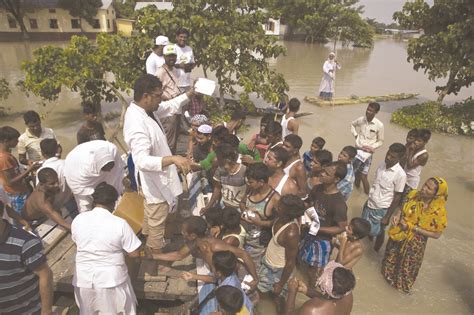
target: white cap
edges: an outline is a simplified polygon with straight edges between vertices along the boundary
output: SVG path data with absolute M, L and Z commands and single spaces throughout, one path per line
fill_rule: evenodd
M 155 41 L 155 45 L 167 45 L 169 44 L 169 40 L 168 37 L 160 35 L 160 36 L 157 37 Z
M 211 134 L 212 132 L 212 127 L 210 125 L 204 124 L 200 126 L 199 126 L 197 130 L 199 133 L 206 134 Z

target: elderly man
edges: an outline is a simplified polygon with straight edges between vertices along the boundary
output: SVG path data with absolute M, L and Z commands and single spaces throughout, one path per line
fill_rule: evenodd
M 181 156 L 173 156 L 166 140 L 160 118 L 168 117 L 180 111 L 182 106 L 189 102 L 189 98 L 194 94 L 193 89 L 168 101 L 162 102 L 162 85 L 159 79 L 151 75 L 144 75 L 135 82 L 134 89 L 134 99 L 129 106 L 125 115 L 124 130 L 124 138 L 131 151 L 135 165 L 135 175 L 139 184 L 139 189 L 144 196 L 144 220 L 142 233 L 148 236 L 146 244 L 148 251 L 159 253 L 165 244 L 164 239 L 165 223 L 169 210 L 176 204 L 176 199 L 182 192 L 182 185 L 178 177 L 177 168 L 181 169 L 185 173 L 189 171 L 191 164 L 190 160 Z
M 92 209 L 92 194 L 96 186 L 100 183 L 104 181 L 115 187 L 120 195 L 123 190 L 122 181 L 124 177 L 124 172 L 125 164 L 122 160 L 116 146 L 112 143 L 101 140 L 95 140 L 80 144 L 73 149 L 67 156 L 65 160 L 64 173 L 67 183 L 73 194 L 80 212 L 88 211 Z
M 168 37 L 160 35 L 160 36 L 156 37 L 155 41 L 155 45 L 152 52 L 149 56 L 146 61 L 146 73 L 154 75 L 161 66 L 163 66 L 164 62 L 165 62 L 163 56 L 163 48 L 170 43 Z
M 335 90 L 335 86 L 336 70 L 342 69 L 340 65 L 335 58 L 336 56 L 334 52 L 331 52 L 328 57 L 323 66 L 323 75 L 320 86 L 319 90 L 320 94 L 319 95 L 321 99 L 331 101 L 333 97 Z
M 78 215 L 73 222 L 71 228 L 72 240 L 76 243 L 77 249 L 73 281 L 75 298 L 81 314 L 136 314 L 136 299 L 125 262 L 124 251 L 131 257 L 138 257 L 141 243 L 131 228 L 125 220 L 112 214 L 118 197 L 118 193 L 113 186 L 102 182 L 97 186 L 92 195 L 94 208 L 90 211 Z

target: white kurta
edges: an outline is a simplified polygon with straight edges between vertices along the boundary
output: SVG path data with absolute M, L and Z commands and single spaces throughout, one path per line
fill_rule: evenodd
M 182 186 L 179 179 L 175 164 L 166 167 L 162 167 L 162 161 L 163 157 L 172 156 L 162 125 L 148 116 L 144 109 L 132 102 L 126 111 L 123 131 L 125 141 L 132 152 L 132 156 L 135 166 L 135 175 L 143 193 L 147 203 L 152 204 L 160 203 L 165 201 L 171 205 L 175 202 L 176 197 L 182 193 Z M 188 103 L 189 99 L 186 94 L 182 94 L 171 100 L 160 103 L 159 107 L 154 113 L 155 119 L 159 122 L 159 118 L 169 117 L 181 111 L 181 107 Z
M 95 140 L 80 144 L 73 149 L 67 156 L 65 160 L 64 172 L 66 181 L 74 196 L 78 205 L 79 212 L 90 210 L 92 206 L 92 194 L 98 184 L 104 181 L 113 186 L 118 191 L 119 195 L 123 192 L 123 186 L 122 182 L 125 172 L 125 164 L 122 160 L 116 146 L 112 143 L 102 140 Z M 115 164 L 112 170 L 108 172 L 101 171 L 102 167 L 110 162 L 114 162 Z
M 335 83 L 334 85 L 336 74 L 336 69 L 341 69 L 340 65 L 337 65 L 334 61 L 327 59 L 329 60 L 326 60 L 323 66 L 323 76 L 321 82 L 319 91 L 321 92 L 328 93 L 334 93 L 334 89 Z
M 135 314 L 136 298 L 132 288 L 123 252 L 132 252 L 138 249 L 141 243 L 125 220 L 114 215 L 104 208 L 97 207 L 89 211 L 78 215 L 74 220 L 71 227 L 71 237 L 77 247 L 73 285 L 75 289 L 75 298 L 82 314 Z

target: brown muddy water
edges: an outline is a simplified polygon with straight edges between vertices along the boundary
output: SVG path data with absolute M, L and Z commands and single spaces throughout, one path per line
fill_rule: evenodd
M 380 273 L 380 268 L 383 251 L 376 255 L 367 243 L 365 256 L 354 268 L 357 281 L 354 297 L 353 314 L 463 314 L 474 313 L 474 210 L 473 195 L 474 189 L 473 140 L 460 136 L 433 134 L 427 147 L 431 158 L 422 173 L 422 180 L 436 175 L 446 178 L 449 185 L 448 216 L 448 228 L 439 240 L 429 239 L 423 264 L 412 294 L 408 296 L 399 293 L 386 284 Z M 406 42 L 383 39 L 377 41 L 373 49 L 338 48 L 336 52 L 338 61 L 342 64 L 342 69 L 337 73 L 336 96 L 365 95 L 382 95 L 392 93 L 420 93 L 419 101 L 436 98 L 434 83 L 427 80 L 423 73 L 416 73 L 406 59 Z M 0 125 L 10 125 L 21 131 L 25 128 L 19 113 L 28 109 L 34 109 L 44 115 L 44 125 L 54 129 L 67 153 L 75 144 L 75 134 L 81 123 L 80 99 L 76 93 L 63 92 L 58 100 L 44 106 L 38 105 L 38 99 L 25 96 L 14 88 L 13 95 L 1 105 L 9 109 L 9 116 L 0 119 Z M 273 68 L 284 74 L 290 86 L 290 97 L 315 96 L 320 83 L 322 65 L 333 45 L 306 44 L 298 42 L 281 42 L 287 49 L 286 56 L 270 61 Z M 302 111 L 314 114 L 300 118 L 300 134 L 304 141 L 304 150 L 308 148 L 313 137 L 322 136 L 327 140 L 326 148 L 336 156 L 342 147 L 354 143 L 350 130 L 350 122 L 365 112 L 366 104 L 334 107 L 319 107 L 303 102 Z M 47 44 L 63 45 L 60 43 L 0 43 L 0 77 L 4 77 L 12 83 L 22 78 L 20 67 L 21 62 L 30 58 L 34 49 Z M 394 142 L 404 142 L 407 129 L 390 123 L 390 115 L 398 107 L 415 103 L 411 101 L 383 103 L 378 118 L 385 124 L 385 144 L 376 152 L 369 180 L 373 178 L 376 167 L 381 162 L 389 145 Z M 350 217 L 359 216 L 366 197 L 361 190 L 355 190 L 348 203 Z M 458 96 L 446 97 L 447 102 L 457 101 L 474 94 L 472 89 L 463 89 Z M 258 309 L 265 314 L 274 314 L 274 309 L 269 301 L 263 301 Z M 252 126 L 245 135 L 247 139 L 257 128 L 258 120 L 249 119 Z M 104 111 L 119 110 L 119 104 L 104 104 Z M 198 71 L 192 75 L 198 77 L 203 75 Z M 304 301 L 304 297 L 299 297 L 298 302 Z

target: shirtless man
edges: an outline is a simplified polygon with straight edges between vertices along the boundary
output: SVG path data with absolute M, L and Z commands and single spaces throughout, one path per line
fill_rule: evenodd
M 294 181 L 288 177 L 290 176 L 284 173 L 283 168 L 287 163 L 290 157 L 288 153 L 284 148 L 280 147 L 275 147 L 269 151 L 264 162 L 268 167 L 270 171 L 271 175 L 268 181 L 269 185 L 281 196 L 291 194 L 298 195 L 298 187 Z
M 364 250 L 361 240 L 365 237 L 369 235 L 370 231 L 370 224 L 367 220 L 357 217 L 352 219 L 350 223 L 346 228 L 346 232 L 338 235 L 337 238 L 339 242 L 339 251 L 337 256 L 336 261 L 341 264 L 348 269 L 352 269 L 357 262 L 359 261 L 363 254 Z
M 185 240 L 185 245 L 178 250 L 173 252 L 152 254 L 153 259 L 172 262 L 182 260 L 191 254 L 203 259 L 206 264 L 211 268 L 213 266 L 212 261 L 212 257 L 215 252 L 224 251 L 230 251 L 243 261 L 245 267 L 254 280 L 248 283 L 251 289 L 255 289 L 258 283 L 258 276 L 256 272 L 255 266 L 249 254 L 241 249 L 232 246 L 219 239 L 207 236 L 207 223 L 202 217 L 192 216 L 185 219 L 181 228 L 181 232 Z
M 56 195 L 59 191 L 59 182 L 57 173 L 52 169 L 47 167 L 40 170 L 37 174 L 39 184 L 29 196 L 22 211 L 22 215 L 25 220 L 30 221 L 40 220 L 47 217 L 68 230 L 71 230 L 71 224 L 64 220 L 60 212 L 55 210 L 52 205 Z
M 355 286 L 355 277 L 351 270 L 347 269 L 336 263 L 330 262 L 336 264 L 333 266 L 328 265 L 320 279 L 325 281 L 319 281 L 316 288 L 307 287 L 303 281 L 295 278 L 290 279 L 288 287 L 288 296 L 284 315 L 314 315 L 318 314 L 331 315 L 350 315 L 352 310 L 353 302 L 353 298 L 352 291 Z M 296 294 L 300 292 L 311 298 L 305 302 L 298 311 L 294 311 Z M 332 287 L 332 291 L 328 292 L 328 287 Z
M 289 161 L 285 164 L 284 172 L 289 175 L 289 177 L 295 181 L 298 187 L 298 194 L 300 197 L 304 197 L 308 194 L 307 187 L 307 182 L 306 173 L 303 162 L 300 156 L 299 151 L 302 146 L 303 141 L 298 135 L 294 134 L 290 134 L 285 137 L 283 143 L 282 147 L 287 150 L 290 156 Z

